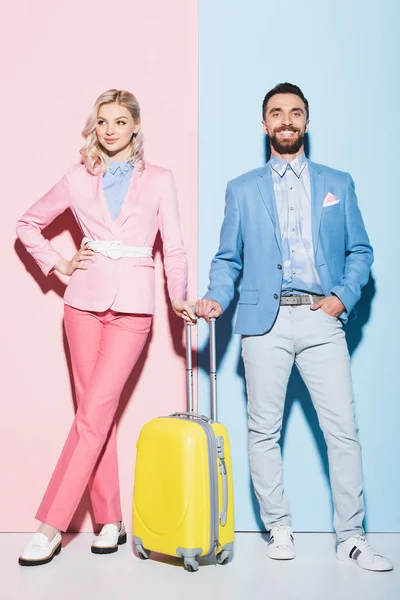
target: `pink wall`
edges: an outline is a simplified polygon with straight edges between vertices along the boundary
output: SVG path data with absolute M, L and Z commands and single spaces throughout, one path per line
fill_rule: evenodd
M 20 214 L 55 183 L 76 159 L 81 142 L 80 131 L 95 99 L 101 92 L 112 87 L 128 89 L 137 95 L 142 108 L 147 160 L 173 169 L 179 193 L 183 231 L 190 264 L 190 295 L 196 298 L 197 264 L 197 0 L 148 0 L 141 2 L 122 0 L 115 4 L 100 0 L 71 0 L 61 5 L 48 0 L 8 2 L 7 23 L 3 23 L 1 56 L 9 56 L 2 69 L 1 127 L 2 131 L 2 208 L 1 231 L 2 283 L 8 294 L 2 294 L 1 388 L 4 404 L 0 421 L 0 470 L 1 474 L 0 531 L 30 531 L 37 527 L 33 517 L 63 445 L 74 414 L 69 372 L 63 340 L 62 320 L 64 284 L 53 275 L 46 279 L 15 237 L 15 223 Z M 152 338 L 139 369 L 135 370 L 123 394 L 119 422 L 120 477 L 124 516 L 127 526 L 131 526 L 131 504 L 136 439 L 141 425 L 152 417 L 184 408 L 184 366 L 181 325 L 167 308 L 161 261 L 157 256 L 157 308 Z M 72 255 L 80 234 L 70 218 L 60 218 L 46 232 L 66 258 Z M 71 530 L 91 531 L 92 527 L 86 498 L 72 523 Z

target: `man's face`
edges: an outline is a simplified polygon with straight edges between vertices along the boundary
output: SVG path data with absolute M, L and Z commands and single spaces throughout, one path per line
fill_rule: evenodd
M 271 145 L 276 152 L 281 155 L 292 154 L 297 154 L 302 147 L 304 137 L 308 129 L 308 124 L 306 106 L 300 97 L 294 94 L 285 93 L 283 94 L 276 94 L 269 99 L 264 116 L 263 125 L 264 132 L 269 136 Z

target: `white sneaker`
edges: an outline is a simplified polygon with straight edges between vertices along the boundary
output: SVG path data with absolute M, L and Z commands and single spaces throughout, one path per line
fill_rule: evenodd
M 291 527 L 286 525 L 279 525 L 272 528 L 270 532 L 270 538 L 267 549 L 267 554 L 269 558 L 280 560 L 290 560 L 295 558 L 295 553 L 294 540 Z
M 19 564 L 23 566 L 33 566 L 42 565 L 51 562 L 55 556 L 61 552 L 62 546 L 62 538 L 60 533 L 58 532 L 51 541 L 43 534 L 38 532 L 33 535 L 25 549 L 19 558 Z
M 108 524 L 104 525 L 101 531 L 93 544 L 92 543 L 91 549 L 92 553 L 99 554 L 108 554 L 117 552 L 118 546 L 126 543 L 127 537 L 123 522 L 121 522 L 120 530 L 115 524 Z
M 353 536 L 338 545 L 337 550 L 337 559 L 341 561 L 357 564 L 360 567 L 367 570 L 376 571 L 391 571 L 394 567 L 390 560 L 374 551 L 365 536 Z

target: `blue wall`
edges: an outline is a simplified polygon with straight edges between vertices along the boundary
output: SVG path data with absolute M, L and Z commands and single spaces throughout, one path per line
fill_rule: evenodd
M 358 306 L 360 318 L 347 328 L 352 363 L 358 421 L 363 452 L 368 531 L 400 531 L 400 477 L 398 465 L 400 458 L 400 395 L 397 377 L 399 370 L 399 305 L 393 298 L 399 296 L 398 241 L 400 237 L 399 181 L 400 113 L 399 37 L 400 3 L 396 0 L 365 1 L 361 0 L 312 0 L 277 2 L 270 0 L 200 0 L 200 21 L 199 288 L 201 294 L 206 290 L 210 262 L 217 248 L 224 207 L 224 193 L 227 180 L 265 163 L 265 140 L 261 128 L 261 103 L 266 92 L 278 82 L 290 81 L 299 85 L 311 103 L 310 159 L 353 174 L 361 207 L 376 256 L 371 279 Z M 332 508 L 327 475 L 327 462 L 325 448 L 309 398 L 297 375 L 289 385 L 283 447 L 285 488 L 292 506 L 295 530 L 332 531 Z M 237 530 L 261 529 L 257 505 L 252 495 L 247 460 L 247 429 L 243 366 L 240 357 L 240 338 L 232 334 L 233 307 L 217 324 L 218 337 L 220 418 L 229 428 L 233 450 Z M 208 400 L 207 359 L 207 329 L 204 323 L 200 327 L 200 376 L 199 381 L 200 411 L 206 412 Z

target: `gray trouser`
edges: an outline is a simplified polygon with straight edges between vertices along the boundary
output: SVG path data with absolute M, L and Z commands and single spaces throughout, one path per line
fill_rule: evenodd
M 364 506 L 362 488 L 362 472 L 361 451 L 355 417 L 349 354 L 341 322 L 320 310 L 311 311 L 309 306 L 281 307 L 276 321 L 271 331 L 261 336 L 242 336 L 242 351 L 247 381 L 250 467 L 256 495 L 260 504 L 262 518 L 267 530 L 278 524 L 291 525 L 290 506 L 283 492 L 282 458 L 279 443 L 287 385 L 294 362 L 309 391 L 327 445 L 331 486 L 334 506 L 334 525 L 339 543 L 353 535 L 363 535 Z

